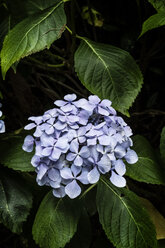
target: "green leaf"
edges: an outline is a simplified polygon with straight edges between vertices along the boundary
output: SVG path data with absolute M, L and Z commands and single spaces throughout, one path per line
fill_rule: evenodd
M 91 239 L 91 226 L 89 217 L 87 212 L 84 207 L 82 212 L 81 217 L 80 217 L 77 229 L 77 231 L 71 240 L 69 244 L 67 244 L 65 248 L 78 248 L 76 247 L 83 248 L 88 248 L 90 247 Z
M 135 61 L 128 52 L 116 47 L 110 45 L 98 43 L 92 41 L 85 38 L 81 38 L 82 40 L 80 45 L 77 50 L 75 54 L 75 69 L 77 73 L 80 80 L 88 90 L 97 95 L 102 99 L 110 99 L 114 107 L 119 111 L 125 114 L 134 101 L 142 86 L 143 78 L 140 70 Z
M 165 126 L 162 130 L 161 134 L 160 143 L 160 151 L 161 157 L 165 164 Z
M 24 221 L 26 220 L 29 213 L 30 209 L 32 206 L 32 195 L 27 186 L 25 182 L 25 180 L 23 180 L 21 176 L 14 172 L 13 171 L 5 170 L 1 168 L 0 171 L 0 222 L 1 222 L 13 232 L 16 233 L 20 233 L 22 230 L 22 226 Z
M 142 30 L 140 36 L 138 37 L 140 37 L 144 34 L 150 30 L 160 27 L 165 25 L 165 12 L 162 12 L 158 13 L 154 15 L 153 15 L 146 20 L 143 24 L 142 26 Z
M 24 171 L 25 172 L 34 171 L 34 167 L 32 167 L 31 163 L 32 153 L 28 153 L 22 150 L 22 146 L 24 141 L 24 137 L 17 135 L 18 136 L 7 137 L 3 140 L 0 140 L 0 148 L 1 146 L 0 153 L 0 163 L 9 168 L 11 168 L 14 170 Z
M 56 248 L 60 248 L 65 246 L 70 240 L 73 236 L 77 229 L 77 226 L 81 211 L 80 201 L 76 200 L 72 200 L 66 197 L 58 199 L 54 197 L 51 190 L 45 197 L 41 203 L 34 222 L 32 231 L 35 242 L 40 245 L 40 247 Z
M 149 1 L 158 12 L 163 11 L 165 12 L 165 0 L 148 0 L 148 3 Z
M 138 181 L 147 183 L 156 184 L 165 184 L 164 173 L 162 168 L 155 156 L 155 153 L 149 142 L 143 136 L 137 135 L 133 137 L 133 141 L 134 145 L 133 148 L 136 152 L 138 156 L 138 160 L 136 164 L 131 165 L 127 163 L 127 172 L 126 174 L 130 177 Z
M 8 34 L 5 38 L 3 46 L 1 53 L 1 65 L 3 78 L 5 78 L 6 73 L 12 64 L 24 57 L 50 47 L 51 44 L 60 37 L 65 28 L 66 20 L 66 16 L 65 16 L 63 0 L 55 0 L 53 6 L 43 10 L 35 14 L 28 17 L 16 25 Z
M 55 1 L 53 0 L 34 0 L 36 1 L 32 0 L 26 0 L 24 4 L 26 8 L 27 13 L 29 14 L 27 15 L 33 15 L 33 14 L 43 10 L 54 5 Z
M 97 200 L 97 207 L 98 209 L 100 222 L 109 240 L 113 243 L 116 248 L 153 248 L 157 247 L 156 244 L 156 233 L 153 225 L 147 213 L 143 208 L 140 203 L 139 198 L 132 192 L 126 189 L 116 189 L 109 181 L 104 178 L 102 178 L 98 185 Z

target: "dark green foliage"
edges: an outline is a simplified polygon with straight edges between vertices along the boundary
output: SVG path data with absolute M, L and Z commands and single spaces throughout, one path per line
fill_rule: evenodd
M 109 181 L 104 178 L 98 183 L 97 202 L 97 206 L 99 214 L 100 221 L 107 236 L 113 243 L 117 248 L 142 248 L 140 247 L 146 248 L 150 247 L 154 248 L 158 246 L 156 246 L 156 235 L 153 224 L 152 224 L 146 211 L 142 207 L 138 198 L 134 193 L 126 189 L 117 189 L 111 185 Z
M 1 55 L 0 100 L 3 104 L 2 110 L 7 132 L 0 135 L 0 248 L 12 247 L 27 248 L 116 248 L 165 248 L 164 240 L 156 240 L 155 228 L 147 212 L 139 200 L 139 196 L 146 198 L 154 205 L 161 214 L 165 216 L 163 199 L 164 195 L 165 175 L 165 123 L 164 100 L 165 93 L 164 80 L 165 0 L 112 1 L 78 0 L 6 0 L 0 2 L 0 43 Z M 31 164 L 32 153 L 27 153 L 22 150 L 24 135 L 20 131 L 27 123 L 27 117 L 41 115 L 49 108 L 53 108 L 53 102 L 69 93 L 76 93 L 78 97 L 88 97 L 91 93 L 96 94 L 102 99 L 106 98 L 111 100 L 113 105 L 124 117 L 133 130 L 133 149 L 137 152 L 139 159 L 137 163 L 132 165 L 127 165 L 127 176 L 129 188 L 120 189 L 113 186 L 105 177 L 101 178 L 100 182 L 86 191 L 80 199 L 72 200 L 66 197 L 62 199 L 55 198 L 48 187 L 39 187 L 36 183 L 36 174 Z
M 44 248 L 46 247 L 51 248 L 57 248 L 64 247 L 66 243 L 68 243 L 73 236 L 77 229 L 78 222 L 81 212 L 81 207 L 80 203 L 76 200 L 72 200 L 68 198 L 60 199 L 54 197 L 51 191 L 46 195 L 41 204 L 36 215 L 33 226 L 33 237 L 37 244 Z
M 11 171 L 7 170 L 2 170 L 2 168 L 1 167 L 0 174 L 0 222 L 1 222 L 6 226 L 13 232 L 15 233 L 19 233 L 23 230 L 22 229 L 23 222 L 25 222 L 29 213 L 30 209 L 32 206 L 32 194 L 28 188 L 28 186 L 21 176 Z

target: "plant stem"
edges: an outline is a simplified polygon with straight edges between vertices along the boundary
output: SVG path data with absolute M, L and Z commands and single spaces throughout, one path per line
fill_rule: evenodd
M 50 76 L 45 75 L 40 73 L 40 76 L 45 77 L 54 82 L 72 91 L 76 93 L 76 94 L 84 97 L 84 95 L 73 88 L 60 81 L 55 79 Z
M 84 192 L 79 198 L 80 199 L 81 199 L 93 188 L 98 184 L 96 183 L 94 184 L 93 184 L 85 191 Z

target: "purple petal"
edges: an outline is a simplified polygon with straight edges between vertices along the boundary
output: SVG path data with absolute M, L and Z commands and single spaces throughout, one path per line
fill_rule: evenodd
M 117 140 L 113 137 L 110 136 L 110 144 L 109 144 L 112 149 L 114 149 L 117 143 Z
M 105 107 L 110 107 L 112 103 L 110 100 L 106 99 L 105 99 L 101 101 L 100 106 Z
M 81 183 L 85 184 L 89 184 L 88 177 L 87 176 L 89 171 L 85 169 L 83 169 L 81 174 L 79 174 L 81 175 L 77 177 L 77 181 L 78 179 Z
M 104 174 L 110 171 L 111 166 L 111 162 L 108 156 L 106 155 L 107 154 L 103 155 L 101 159 L 98 163 L 98 167 L 100 172 L 103 174 Z
M 100 152 L 102 155 L 104 153 L 104 149 L 102 145 L 98 144 L 97 143 L 97 148 L 96 148 L 98 152 Z
M 79 144 L 80 143 L 84 143 L 86 141 L 86 137 L 82 136 L 83 137 L 78 137 Z
M 109 112 L 103 108 L 102 107 L 98 107 L 98 113 L 104 116 L 108 116 L 109 114 Z
M 35 126 L 36 128 L 36 124 L 35 123 L 31 123 L 27 125 L 23 128 L 26 130 L 30 130 L 34 128 Z
M 130 149 L 126 154 L 125 157 L 124 157 L 129 164 L 133 164 L 137 162 L 138 161 L 138 157 L 135 151 Z
M 95 106 L 92 106 L 86 99 L 82 98 L 83 99 L 78 100 L 80 101 L 74 102 L 74 105 L 78 107 L 79 108 L 85 109 L 86 110 L 90 112 L 93 111 L 93 110 Z
M 50 135 L 54 133 L 54 127 L 49 125 L 49 127 L 44 131 L 49 135 Z
M 67 138 L 68 136 L 68 140 L 69 142 L 73 140 L 73 138 L 77 137 L 77 132 L 74 130 L 69 130 L 68 133 Z
M 71 161 L 73 161 L 77 155 L 78 154 L 72 153 L 68 153 L 66 157 L 66 160 Z
M 61 184 L 60 182 L 56 181 L 57 182 L 53 181 L 50 180 L 49 183 L 51 187 L 55 189 L 60 188 Z
M 41 127 L 42 126 L 37 126 L 35 131 L 33 135 L 36 137 L 40 137 L 43 133 Z
M 54 127 L 58 130 L 62 130 L 68 125 L 66 123 L 62 123 L 61 121 L 57 121 L 54 125 Z
M 58 160 L 61 154 L 61 150 L 57 148 L 54 147 L 53 151 L 51 155 L 51 159 L 55 161 Z
M 23 143 L 22 149 L 27 152 L 32 152 L 33 151 L 34 139 L 31 135 L 27 135 L 24 140 L 24 145 Z
M 42 148 L 40 142 L 36 142 L 35 152 L 35 156 L 36 155 L 40 157 L 42 157 Z
M 87 176 L 89 183 L 93 184 L 97 182 L 99 180 L 100 176 L 100 174 L 96 167 L 94 167 L 88 174 Z
M 72 179 L 73 177 L 72 173 L 70 168 L 66 167 L 62 169 L 61 168 L 60 173 L 62 178 L 67 179 Z
M 87 146 L 83 146 L 80 151 L 79 153 L 81 157 L 86 158 L 88 158 L 90 156 L 90 152 L 88 147 Z
M 70 104 L 66 104 L 66 105 L 61 107 L 61 110 L 65 112 L 71 112 L 73 108 L 74 105 Z
M 98 161 L 99 153 L 96 149 L 96 147 L 94 146 L 89 148 L 91 157 L 95 160 L 93 161 L 96 162 Z
M 58 198 L 61 198 L 65 196 L 66 195 L 64 186 L 61 186 L 61 187 L 53 190 L 53 195 Z
M 80 196 L 81 190 L 81 189 L 79 185 L 77 184 L 76 180 L 73 180 L 72 182 L 68 184 L 65 188 L 65 193 L 72 199 L 76 198 L 79 194 Z
M 81 113 L 78 114 L 79 119 L 79 123 L 83 125 L 87 125 L 88 120 L 89 116 L 89 112 L 85 111 L 87 110 L 83 110 L 79 112 Z
M 124 175 L 126 171 L 126 167 L 124 163 L 120 158 L 119 160 L 115 161 L 115 169 L 117 173 L 121 176 L 123 176 Z
M 70 123 L 74 123 L 79 121 L 79 117 L 78 116 L 70 115 L 72 116 L 68 116 L 68 120 Z
M 97 104 L 101 101 L 99 97 L 95 95 L 92 95 L 88 97 L 89 101 L 94 104 Z
M 66 122 L 67 120 L 67 116 L 65 115 L 59 115 L 58 119 L 62 122 Z
M 117 175 L 113 170 L 110 178 L 110 180 L 112 183 L 113 184 L 118 187 L 125 187 L 126 186 L 126 182 L 125 178 L 119 175 Z
M 35 167 L 37 167 L 39 164 L 41 160 L 39 156 L 35 155 L 34 155 L 31 160 L 31 164 Z
M 84 127 L 80 127 L 77 132 L 78 132 L 78 136 L 84 136 L 84 135 L 86 132 L 86 128 Z
M 76 166 L 73 164 L 72 163 L 71 170 L 75 178 L 81 171 L 81 167 L 80 166 Z
M 49 169 L 48 174 L 48 176 L 52 181 L 61 182 L 61 177 L 59 172 L 60 171 L 54 168 L 50 168 L 52 169 Z
M 64 98 L 65 100 L 70 102 L 74 101 L 77 97 L 76 94 L 68 94 L 64 96 Z
M 96 145 L 97 141 L 97 138 L 88 138 L 87 141 L 87 146 Z
M 70 151 L 77 154 L 78 153 L 79 145 L 77 141 L 78 140 L 73 140 L 70 145 Z
M 55 145 L 55 147 L 62 149 L 65 149 L 67 147 L 68 143 L 68 139 L 64 137 L 62 137 L 58 139 Z
M 63 106 L 68 102 L 61 100 L 56 100 L 54 103 L 55 105 L 59 107 Z
M 124 127 L 124 131 L 126 136 L 128 137 L 132 135 L 133 134 L 131 128 L 129 126 L 125 126 L 127 127 Z
M 101 145 L 107 146 L 110 145 L 110 141 L 111 137 L 106 135 L 101 135 L 103 136 L 98 137 L 99 143 Z
M 41 153 L 43 156 L 48 156 L 52 153 L 53 147 L 47 147 L 43 149 Z
M 45 164 L 40 164 L 38 173 L 37 174 L 37 179 L 40 180 L 41 180 L 47 171 L 48 168 L 47 167 Z
M 126 155 L 126 151 L 124 147 L 120 145 L 117 145 L 115 149 L 115 154 L 118 158 L 122 158 Z
M 110 153 L 107 154 L 107 155 L 110 159 L 112 161 L 116 160 L 116 158 L 114 152 Z
M 79 155 L 75 158 L 74 163 L 76 166 L 81 166 L 83 164 L 83 160 Z
M 53 146 L 55 142 L 55 139 L 53 137 L 46 135 L 48 134 L 43 133 L 41 137 L 40 136 L 41 146 L 45 147 L 49 146 Z

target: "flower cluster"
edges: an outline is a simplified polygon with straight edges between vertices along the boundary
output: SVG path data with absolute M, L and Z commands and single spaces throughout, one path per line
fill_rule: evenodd
M 3 120 L 0 120 L 0 133 L 4 133 L 5 131 L 5 125 Z M 0 111 L 0 118 L 2 115 L 2 111 Z M 2 105 L 0 102 L 0 107 L 1 109 Z
M 94 95 L 89 96 L 88 100 L 84 99 L 76 100 L 76 94 L 69 94 L 64 97 L 64 100 L 58 100 L 54 103 L 57 107 L 47 111 L 41 116 L 28 118 L 33 122 L 25 126 L 26 131 L 35 128 L 33 136 L 29 135 L 24 139 L 23 149 L 28 152 L 32 151 L 35 144 L 35 154 L 32 158 L 31 163 L 36 168 L 37 176 L 37 183 L 40 185 L 47 185 L 53 187 L 53 193 L 55 197 L 63 197 L 67 194 L 72 199 L 81 194 L 81 185 L 94 184 L 99 180 L 101 174 L 109 173 L 111 182 L 118 187 L 124 187 L 127 183 L 123 176 L 127 170 L 123 160 L 131 164 L 135 163 L 138 159 L 137 154 L 131 149 L 132 141 L 130 137 L 132 134 L 130 127 L 126 124 L 122 118 L 116 115 L 116 111 L 111 106 L 111 101 L 106 99 L 101 101 L 98 96 Z

